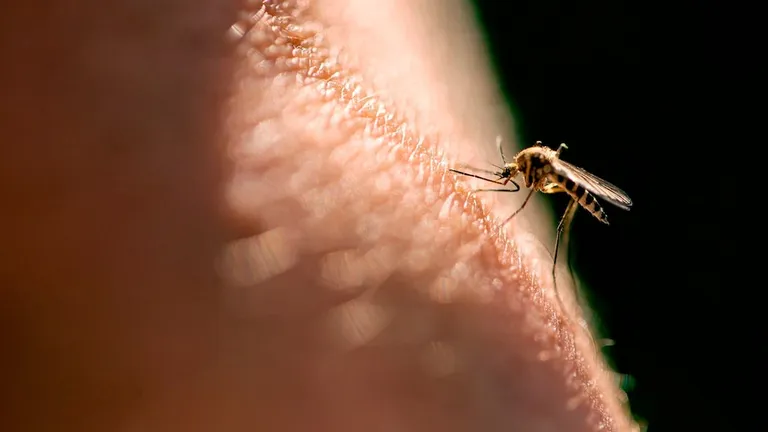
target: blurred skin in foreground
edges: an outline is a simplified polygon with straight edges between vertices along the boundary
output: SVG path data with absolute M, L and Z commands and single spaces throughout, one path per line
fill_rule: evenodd
M 447 172 L 448 161 L 495 162 L 494 137 L 508 128 L 476 31 L 463 2 L 339 0 L 251 3 L 158 1 L 66 2 L 57 0 L 38 10 L 21 2 L 3 12 L 0 131 L 3 135 L 0 288 L 2 331 L 1 431 L 77 430 L 164 431 L 633 431 L 620 391 L 575 312 L 559 310 L 548 275 L 550 255 L 535 238 L 550 239 L 550 218 L 534 205 L 503 230 L 494 221 L 520 202 L 520 196 L 470 196 L 471 184 Z M 510 138 L 507 153 L 518 150 Z

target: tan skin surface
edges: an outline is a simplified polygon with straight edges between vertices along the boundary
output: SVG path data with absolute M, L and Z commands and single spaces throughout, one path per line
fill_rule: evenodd
M 448 160 L 495 160 L 491 144 L 503 122 L 491 108 L 494 92 L 472 39 L 448 15 L 431 18 L 429 3 L 375 3 L 322 0 L 267 8 L 245 36 L 236 45 L 223 38 L 237 14 L 216 2 L 120 2 L 84 4 L 54 1 L 43 10 L 15 8 L 4 11 L 1 79 L 3 90 L 0 131 L 3 135 L 0 288 L 2 331 L 0 430 L 267 431 L 562 431 L 631 430 L 619 394 L 582 329 L 558 310 L 547 271 L 548 254 L 540 246 L 520 253 L 530 231 L 546 233 L 548 221 L 534 208 L 506 235 L 487 210 L 497 197 L 470 197 L 468 183 L 446 171 Z M 505 197 L 500 216 L 521 197 Z

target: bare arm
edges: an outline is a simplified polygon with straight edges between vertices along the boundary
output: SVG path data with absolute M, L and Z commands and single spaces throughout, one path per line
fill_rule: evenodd
M 230 17 L 212 7 L 193 10 L 171 2 L 157 33 L 131 35 L 132 26 L 96 54 L 64 57 L 64 78 L 83 87 L 52 85 L 33 104 L 19 97 L 13 120 L 4 121 L 5 141 L 34 143 L 7 149 L 2 168 L 14 179 L 4 187 L 17 205 L 3 225 L 10 240 L 3 259 L 3 299 L 11 342 L 6 370 L 18 370 L 5 391 L 11 420 L 20 425 L 121 426 L 138 430 L 253 430 L 531 430 L 628 430 L 628 423 L 613 383 L 580 329 L 558 312 L 547 275 L 549 256 L 540 248 L 528 247 L 527 232 L 546 237 L 547 229 L 536 208 L 526 209 L 528 221 L 505 235 L 488 211 L 447 168 L 443 151 L 464 161 L 494 160 L 493 140 L 505 121 L 492 107 L 495 99 L 470 27 L 449 19 L 433 19 L 440 3 L 414 11 L 414 3 L 319 0 L 307 7 L 268 8 L 239 45 L 232 98 L 222 98 L 228 48 L 213 43 L 199 46 L 179 36 L 200 27 L 200 40 L 215 39 Z M 219 106 L 226 112 L 223 188 L 217 188 L 216 144 Z M 40 98 L 51 115 L 43 128 L 23 128 L 40 114 Z M 114 9 L 112 28 L 129 14 Z M 62 25 L 56 15 L 48 28 Z M 25 96 L 42 90 L 31 85 Z

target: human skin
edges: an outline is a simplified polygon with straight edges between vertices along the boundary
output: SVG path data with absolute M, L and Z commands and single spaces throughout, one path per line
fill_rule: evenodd
M 446 171 L 453 161 L 495 161 L 493 140 L 507 125 L 475 34 L 460 3 L 321 0 L 273 5 L 245 4 L 238 25 L 234 3 L 165 1 L 146 2 L 50 2 L 44 11 L 21 5 L 3 12 L 0 131 L 3 135 L 0 276 L 3 381 L 0 414 L 1 430 L 92 430 L 469 431 L 624 431 L 633 429 L 619 392 L 573 308 L 560 310 L 548 272 L 549 255 L 536 239 L 548 244 L 550 219 L 534 204 L 505 228 L 496 223 L 522 196 L 472 196 L 470 183 Z

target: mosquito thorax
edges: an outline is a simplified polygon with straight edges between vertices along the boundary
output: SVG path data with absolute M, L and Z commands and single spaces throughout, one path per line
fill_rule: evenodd
M 518 169 L 523 175 L 526 186 L 530 187 L 535 184 L 544 173 L 543 168 L 550 165 L 552 160 L 555 156 L 555 152 L 548 147 L 540 146 L 536 146 L 525 149 L 516 155 L 516 160 Z

